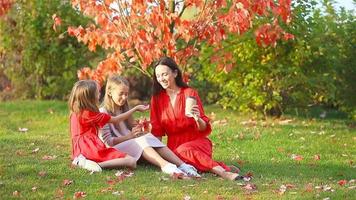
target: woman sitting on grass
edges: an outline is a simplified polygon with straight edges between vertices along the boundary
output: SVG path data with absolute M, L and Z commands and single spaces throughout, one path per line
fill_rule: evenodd
M 151 100 L 151 113 L 150 117 L 152 125 L 152 134 L 159 138 L 167 135 L 167 146 L 180 158 L 185 162 L 192 165 L 202 172 L 211 172 L 229 180 L 238 180 L 244 178 L 237 173 L 231 172 L 231 169 L 222 162 L 218 162 L 212 159 L 212 144 L 208 137 L 212 130 L 208 117 L 204 114 L 204 110 L 198 93 L 184 82 L 183 83 L 182 74 L 175 61 L 171 58 L 167 57 L 162 57 L 154 67 L 153 80 L 153 96 Z
M 91 171 L 100 171 L 104 168 L 112 168 L 125 167 L 136 168 L 136 159 L 114 148 L 109 148 L 98 138 L 98 128 L 103 126 L 108 123 L 117 123 L 127 118 L 135 111 L 143 111 L 148 110 L 149 106 L 139 105 L 123 114 L 112 117 L 107 114 L 99 112 L 98 104 L 99 102 L 99 88 L 97 82 L 90 80 L 82 80 L 77 82 L 76 82 L 71 92 L 68 104 L 69 104 L 70 116 L 70 129 L 72 145 L 72 154 L 73 164 Z
M 136 161 L 141 157 L 151 163 L 161 168 L 162 172 L 172 175 L 175 173 L 196 177 L 200 177 L 193 166 L 186 164 L 179 158 L 159 140 L 150 133 L 147 132 L 151 130 L 143 130 L 142 124 L 137 124 L 131 115 L 127 120 L 107 124 L 99 130 L 99 136 L 108 147 L 112 147 L 133 157 Z M 129 109 L 128 103 L 129 85 L 128 81 L 119 75 L 113 75 L 108 78 L 106 88 L 106 92 L 104 97 L 103 106 L 99 111 L 115 116 L 119 116 L 123 113 L 127 112 Z

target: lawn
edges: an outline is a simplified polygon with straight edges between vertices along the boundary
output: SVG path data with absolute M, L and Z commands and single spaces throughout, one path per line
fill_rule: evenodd
M 184 180 L 171 178 L 161 173 L 159 169 L 146 163 L 140 164 L 131 177 L 115 176 L 117 170 L 105 170 L 104 172 L 91 174 L 84 170 L 71 167 L 70 162 L 70 141 L 68 129 L 68 113 L 66 103 L 55 101 L 17 101 L 13 102 L 0 102 L 0 199 L 73 199 L 75 192 L 85 192 L 85 199 L 231 199 L 356 199 L 356 129 L 354 124 L 334 112 L 318 110 L 305 116 L 287 115 L 281 119 L 253 120 L 248 116 L 221 109 L 215 106 L 206 106 L 206 113 L 214 119 L 213 126 L 213 132 L 210 137 L 214 144 L 214 158 L 230 164 L 240 165 L 243 173 L 253 173 L 253 180 L 248 184 L 223 180 L 210 174 L 203 174 L 203 178 L 198 180 Z M 256 185 L 256 190 L 250 187 Z M 326 113 L 326 117 L 321 116 Z

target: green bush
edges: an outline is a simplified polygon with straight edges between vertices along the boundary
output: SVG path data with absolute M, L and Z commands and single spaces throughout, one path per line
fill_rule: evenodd
M 309 105 L 325 105 L 338 107 L 351 113 L 355 108 L 356 91 L 355 93 L 355 69 L 355 41 L 355 17 L 352 11 L 336 11 L 328 1 L 324 1 L 323 6 L 316 6 L 316 1 L 304 0 L 293 4 L 293 22 L 284 29 L 295 35 L 295 40 L 289 41 L 280 41 L 276 47 L 259 48 L 251 35 L 242 36 L 231 35 L 223 44 L 224 48 L 233 53 L 233 60 L 237 63 L 231 72 L 227 73 L 217 70 L 216 66 L 208 61 L 212 55 L 220 55 L 209 47 L 202 48 L 203 54 L 198 61 L 201 65 L 195 73 L 196 79 L 216 86 L 213 90 L 205 89 L 205 93 L 215 94 L 215 100 L 224 107 L 247 112 L 261 113 L 265 115 L 280 115 L 286 108 L 295 107 L 305 107 Z M 214 95 L 204 95 L 209 98 Z
M 75 38 L 63 34 L 66 30 L 66 26 L 57 27 L 57 33 L 52 28 L 53 22 L 52 15 L 55 13 L 62 18 L 62 23 L 76 25 L 85 24 L 89 21 L 72 8 L 69 1 L 57 0 L 46 1 L 40 0 L 27 1 L 25 0 L 18 0 L 13 6 L 10 12 L 2 19 L 0 19 L 0 47 L 5 55 L 1 63 L 5 73 L 11 81 L 12 87 L 12 91 L 17 98 L 31 98 L 46 99 L 51 98 L 64 99 L 69 92 L 73 84 L 77 79 L 77 70 L 82 67 L 90 64 L 89 61 L 97 58 L 100 52 L 94 53 L 89 52 L 85 46 L 77 42 Z

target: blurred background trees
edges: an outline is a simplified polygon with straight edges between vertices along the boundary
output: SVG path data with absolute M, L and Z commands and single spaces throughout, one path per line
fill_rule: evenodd
M 286 110 L 296 108 L 305 108 L 311 105 L 318 105 L 330 107 L 345 111 L 356 120 L 356 49 L 355 10 L 335 9 L 331 0 L 302 0 L 292 2 L 292 20 L 290 25 L 282 28 L 288 32 L 294 34 L 295 40 L 281 41 L 276 46 L 259 47 L 254 38 L 254 31 L 248 31 L 245 35 L 229 34 L 227 40 L 222 42 L 223 48 L 231 53 L 229 59 L 236 65 L 230 70 L 223 70 L 209 61 L 213 57 L 226 56 L 203 43 L 199 50 L 201 54 L 191 60 L 187 69 L 191 76 L 190 85 L 198 89 L 205 103 L 217 103 L 223 107 L 238 110 L 242 112 L 253 112 L 265 115 L 280 115 Z M 93 67 L 105 57 L 102 49 L 98 48 L 96 52 L 91 52 L 74 38 L 67 36 L 65 27 L 58 26 L 56 33 L 52 28 L 53 23 L 52 14 L 56 14 L 61 17 L 62 23 L 74 25 L 88 24 L 92 20 L 85 17 L 79 12 L 73 9 L 68 1 L 62 0 L 43 1 L 37 0 L 29 1 L 17 0 L 0 20 L 0 99 L 13 98 L 65 99 L 77 77 L 77 71 L 84 66 Z M 149 99 L 150 93 L 150 80 L 138 70 L 133 69 L 124 71 L 123 75 L 129 78 L 131 83 L 134 97 L 143 100 Z M 255 22 L 256 26 L 266 22 L 262 20 Z

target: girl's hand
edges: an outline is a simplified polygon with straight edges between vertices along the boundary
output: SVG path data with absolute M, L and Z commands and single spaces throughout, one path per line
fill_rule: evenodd
M 148 105 L 138 105 L 134 107 L 135 111 L 139 111 L 142 112 L 148 110 L 150 106 Z
M 140 125 L 136 125 L 138 126 L 133 127 L 131 132 L 130 134 L 131 138 L 136 138 L 141 136 L 145 134 L 142 132 L 142 127 Z

